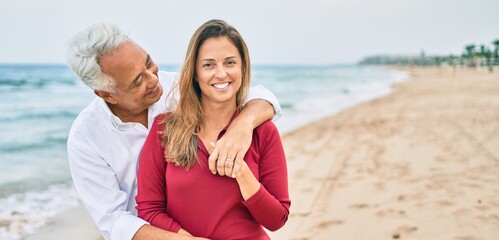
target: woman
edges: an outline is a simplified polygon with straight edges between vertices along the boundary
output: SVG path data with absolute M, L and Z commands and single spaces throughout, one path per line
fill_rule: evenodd
M 277 129 L 270 120 L 254 129 L 251 146 L 245 156 L 233 156 L 217 169 L 220 175 L 213 174 L 208 167 L 208 157 L 213 148 L 211 144 L 221 137 L 239 111 L 248 91 L 250 76 L 250 63 L 248 50 L 244 41 L 235 28 L 220 20 L 210 20 L 201 26 L 192 37 L 181 72 L 179 82 L 180 101 L 176 110 L 156 118 L 142 151 L 138 174 L 137 210 L 139 216 L 154 225 L 169 231 L 213 239 L 269 239 L 262 226 L 272 231 L 282 228 L 288 217 L 290 202 L 288 192 L 286 162 L 282 145 Z M 239 174 L 233 178 L 223 174 L 223 168 L 232 169 L 234 158 L 244 158 Z

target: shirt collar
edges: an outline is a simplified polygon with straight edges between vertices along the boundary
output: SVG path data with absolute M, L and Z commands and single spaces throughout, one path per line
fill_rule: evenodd
M 99 106 L 105 113 L 108 119 L 109 119 L 113 126 L 119 130 L 124 130 L 128 128 L 136 126 L 136 125 L 140 123 L 128 122 L 124 122 L 117 116 L 113 114 L 113 113 L 107 104 L 106 101 L 99 97 L 96 97 L 96 100 Z M 150 108 L 147 110 L 149 111 L 152 109 Z M 147 122 L 151 122 L 150 120 Z

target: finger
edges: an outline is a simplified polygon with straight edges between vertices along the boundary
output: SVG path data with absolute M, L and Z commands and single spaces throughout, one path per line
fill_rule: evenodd
M 220 176 L 225 176 L 225 163 L 227 158 L 227 154 L 225 153 L 221 153 L 218 158 L 216 166 L 217 166 L 217 171 Z
M 225 162 L 228 157 L 232 157 L 230 156 L 228 156 L 228 154 L 226 146 L 225 147 L 226 142 L 225 142 L 221 139 L 216 142 L 216 148 L 218 149 L 219 153 L 217 161 L 217 170 L 219 175 L 221 176 L 225 176 Z
M 234 167 L 234 160 L 229 158 L 227 158 L 225 162 L 225 175 L 229 177 L 231 176 L 233 165 Z
M 227 155 L 228 157 L 227 161 L 231 160 L 231 168 L 227 168 L 227 166 L 225 170 L 225 175 L 231 177 L 233 173 L 233 169 L 234 163 L 237 158 L 237 152 L 235 153 L 230 153 Z M 230 157 L 233 156 L 232 158 Z
M 219 156 L 219 152 L 218 148 L 214 147 L 214 149 L 210 155 L 208 160 L 209 164 L 209 168 L 212 173 L 215 174 L 217 173 L 217 160 Z
M 231 176 L 232 178 L 236 178 L 238 175 L 240 171 L 244 160 L 242 155 L 238 155 L 234 163 L 233 170 Z

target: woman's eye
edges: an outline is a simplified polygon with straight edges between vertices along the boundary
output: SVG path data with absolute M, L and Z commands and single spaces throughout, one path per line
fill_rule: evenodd
M 204 68 L 208 68 L 212 66 L 212 64 L 208 63 L 207 63 L 203 65 Z

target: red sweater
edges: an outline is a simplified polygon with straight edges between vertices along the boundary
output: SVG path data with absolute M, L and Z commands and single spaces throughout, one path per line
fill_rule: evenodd
M 252 142 L 250 147 L 244 158 L 252 172 L 261 184 L 259 189 L 248 201 L 243 201 L 237 182 L 232 178 L 212 174 L 208 167 L 208 161 L 209 153 L 199 138 L 197 155 L 200 162 L 195 164 L 188 171 L 165 160 L 160 134 L 164 127 L 160 122 L 164 119 L 165 115 L 160 115 L 155 120 L 142 150 L 139 164 L 138 177 L 138 193 L 136 197 L 138 216 L 153 225 L 176 233 L 181 227 L 195 236 L 213 239 L 269 239 L 262 226 L 272 231 L 281 228 L 287 220 L 289 213 L 290 202 L 289 198 L 286 161 L 280 137 L 275 125 L 269 120 L 254 130 Z M 228 126 L 218 135 L 219 139 L 225 132 Z

